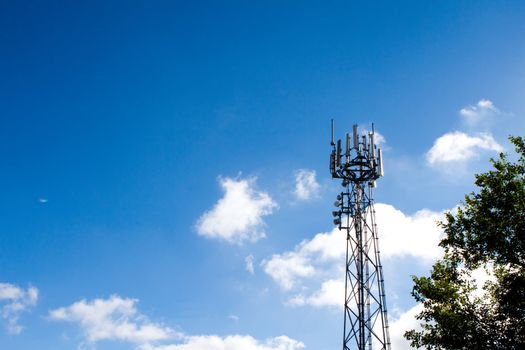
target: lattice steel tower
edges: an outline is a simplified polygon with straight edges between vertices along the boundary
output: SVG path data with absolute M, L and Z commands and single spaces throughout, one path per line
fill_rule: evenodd
M 381 150 L 374 143 L 374 127 L 372 123 L 372 131 L 362 135 L 358 132 L 358 126 L 354 124 L 352 136 L 347 133 L 345 139 L 345 147 L 343 151 L 341 139 L 334 143 L 334 125 L 332 120 L 332 131 L 331 144 L 333 148 L 330 157 L 330 170 L 333 178 L 341 179 L 344 189 L 338 196 L 334 205 L 339 209 L 333 212 L 334 224 L 346 233 L 346 263 L 343 341 L 343 350 L 370 350 L 375 349 L 390 350 L 390 343 L 382 267 L 379 252 L 377 229 L 372 193 L 376 180 L 383 175 Z

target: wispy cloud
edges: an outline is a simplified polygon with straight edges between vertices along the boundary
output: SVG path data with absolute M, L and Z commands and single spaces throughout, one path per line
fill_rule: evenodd
M 255 273 L 254 266 L 254 256 L 250 254 L 251 255 L 246 256 L 245 261 L 245 267 L 246 271 L 253 275 Z
M 1 315 L 6 323 L 7 329 L 10 334 L 19 334 L 24 328 L 18 323 L 21 313 L 30 309 L 35 306 L 38 300 L 38 289 L 34 287 L 30 287 L 25 290 L 22 288 L 9 283 L 0 283 L 0 301 Z
M 186 337 L 183 343 L 177 344 L 144 347 L 143 350 L 242 350 L 295 350 L 302 349 L 306 346 L 302 342 L 295 340 L 284 335 L 268 339 L 264 341 L 260 341 L 248 335 L 233 335 L 222 337 L 215 335 L 202 335 L 200 336 L 192 336 Z
M 255 242 L 261 238 L 265 237 L 263 217 L 271 214 L 278 206 L 268 193 L 254 189 L 256 178 L 243 179 L 219 178 L 219 181 L 224 193 L 223 197 L 216 203 L 212 209 L 204 213 L 199 219 L 196 225 L 198 234 L 206 237 L 218 239 L 233 243 L 239 244 L 245 241 Z
M 499 109 L 495 107 L 492 101 L 485 99 L 480 99 L 476 105 L 470 105 L 462 108 L 459 112 L 460 115 L 467 125 L 472 126 L 478 126 L 482 123 L 487 123 L 491 122 L 493 118 L 501 113 Z
M 374 143 L 379 147 L 384 147 L 386 143 L 386 139 L 382 134 L 377 131 L 374 131 Z
M 229 319 L 235 322 L 238 322 L 240 318 L 239 317 L 239 316 L 232 314 L 231 313 L 228 317 L 228 319 Z
M 478 157 L 481 151 L 503 152 L 503 148 L 490 134 L 482 133 L 475 136 L 471 136 L 462 132 L 457 131 L 455 132 L 447 133 L 436 139 L 431 149 L 427 152 L 426 156 L 427 162 L 431 165 L 439 165 L 453 163 L 466 162 L 474 158 Z
M 317 196 L 319 192 L 320 186 L 316 179 L 316 172 L 313 170 L 304 169 L 300 169 L 295 172 L 295 186 L 294 195 L 297 200 L 307 201 Z

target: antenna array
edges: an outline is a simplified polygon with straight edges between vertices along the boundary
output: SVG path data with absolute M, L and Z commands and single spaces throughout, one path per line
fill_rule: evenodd
M 373 349 L 390 350 L 390 343 L 382 267 L 380 260 L 377 231 L 372 195 L 372 190 L 375 186 L 376 180 L 383 176 L 382 151 L 375 144 L 375 133 L 373 123 L 371 132 L 360 136 L 357 124 L 353 126 L 352 135 L 346 133 L 344 152 L 341 139 L 334 142 L 334 123 L 332 119 L 331 145 L 333 149 L 330 155 L 330 170 L 332 178 L 341 179 L 344 189 L 338 196 L 334 204 L 337 210 L 333 211 L 334 224 L 346 233 L 346 263 L 343 338 L 343 350 L 355 349 L 360 350 Z

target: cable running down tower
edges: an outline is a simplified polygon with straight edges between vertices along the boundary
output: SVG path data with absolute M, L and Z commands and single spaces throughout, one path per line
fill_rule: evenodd
M 333 149 L 330 155 L 330 171 L 333 178 L 342 180 L 343 191 L 338 195 L 334 204 L 337 210 L 333 211 L 334 222 L 346 235 L 346 263 L 343 338 L 343 350 L 390 350 L 390 343 L 382 266 L 380 260 L 377 230 L 372 194 L 377 179 L 383 175 L 382 156 L 381 151 L 374 142 L 374 127 L 365 135 L 360 135 L 357 124 L 353 126 L 353 134 L 345 134 L 345 147 L 343 151 L 341 139 L 334 143 L 334 124 L 332 119 L 331 145 Z

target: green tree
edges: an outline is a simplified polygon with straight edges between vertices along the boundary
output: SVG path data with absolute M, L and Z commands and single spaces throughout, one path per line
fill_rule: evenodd
M 425 347 L 430 350 L 467 349 L 525 349 L 525 140 L 521 137 L 510 137 L 519 158 L 513 162 L 503 152 L 497 160 L 492 159 L 493 170 L 476 175 L 477 193 L 473 192 L 465 196 L 465 202 L 457 211 L 447 213 L 444 221 L 439 223 L 444 230 L 445 235 L 440 244 L 445 250 L 445 256 L 434 265 L 429 277 L 413 277 L 414 285 L 412 293 L 415 300 L 423 304 L 423 310 L 416 318 L 421 321 L 421 330 L 409 330 L 404 334 L 413 347 Z M 480 267 L 491 273 L 494 277 L 478 289 L 471 273 Z

